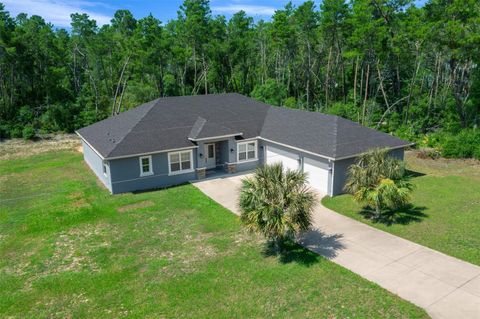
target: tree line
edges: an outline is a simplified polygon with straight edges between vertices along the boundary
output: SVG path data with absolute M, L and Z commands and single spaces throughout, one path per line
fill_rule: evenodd
M 177 18 L 163 23 L 152 15 L 136 20 L 129 10 L 118 10 L 108 25 L 100 26 L 86 14 L 72 13 L 70 30 L 56 28 L 39 17 L 21 14 L 13 18 L 0 3 L 0 133 L 2 137 L 21 136 L 26 127 L 32 132 L 72 131 L 161 96 L 187 95 L 228 92 L 238 92 L 275 105 L 340 115 L 366 125 L 410 139 L 433 144 L 459 137 L 459 132 L 480 143 L 478 131 L 480 108 L 480 3 L 476 0 L 431 0 L 421 7 L 416 7 L 412 0 L 323 0 L 318 7 L 311 0 L 295 7 L 290 3 L 275 12 L 269 21 L 256 21 L 241 10 L 227 20 L 223 15 L 212 15 L 208 0 L 185 0 L 178 10 Z M 473 156 L 480 148 L 468 150 L 467 156 Z

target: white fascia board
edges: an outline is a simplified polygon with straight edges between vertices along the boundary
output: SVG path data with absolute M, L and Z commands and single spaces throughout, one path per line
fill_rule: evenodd
M 80 134 L 78 133 L 80 132 L 76 131 L 75 132 L 82 140 L 83 141 L 103 160 L 107 159 L 99 153 L 84 137 Z

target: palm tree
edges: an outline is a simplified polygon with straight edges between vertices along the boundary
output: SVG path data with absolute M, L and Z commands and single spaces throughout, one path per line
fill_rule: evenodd
M 406 205 L 410 199 L 410 194 L 413 188 L 413 184 L 406 178 L 404 162 L 388 155 L 388 149 L 375 149 L 358 157 L 357 162 L 350 166 L 346 183 L 345 190 L 353 195 L 354 200 L 361 203 L 365 203 L 375 210 L 375 219 L 378 219 L 386 209 L 394 209 Z
M 248 229 L 262 234 L 276 246 L 274 247 L 278 250 L 282 242 L 287 239 L 292 239 L 297 233 L 307 230 L 311 224 L 311 214 L 313 210 L 316 198 L 315 193 L 310 190 L 307 185 L 307 174 L 296 170 L 284 170 L 282 164 L 274 164 L 257 168 L 254 177 L 243 179 L 243 184 L 241 189 L 239 205 L 241 209 L 241 220 Z

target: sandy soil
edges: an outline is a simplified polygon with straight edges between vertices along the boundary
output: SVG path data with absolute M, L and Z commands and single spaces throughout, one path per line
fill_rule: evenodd
M 73 134 L 58 134 L 56 135 L 46 135 L 34 141 L 28 141 L 21 139 L 9 139 L 0 142 L 0 160 L 5 159 L 20 158 L 52 151 L 71 150 L 82 152 L 81 142 L 77 135 Z

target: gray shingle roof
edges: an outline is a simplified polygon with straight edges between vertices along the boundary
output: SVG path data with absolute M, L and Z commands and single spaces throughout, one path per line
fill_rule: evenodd
M 79 134 L 105 158 L 134 155 L 184 147 L 195 146 L 192 140 L 225 135 L 238 134 L 243 138 L 260 137 L 299 148 L 327 157 L 338 158 L 355 155 L 374 147 L 399 147 L 411 144 L 392 136 L 360 125 L 354 122 L 335 116 L 270 106 L 239 94 L 235 93 L 193 96 L 161 98 L 142 105 L 136 108 L 78 130 Z

